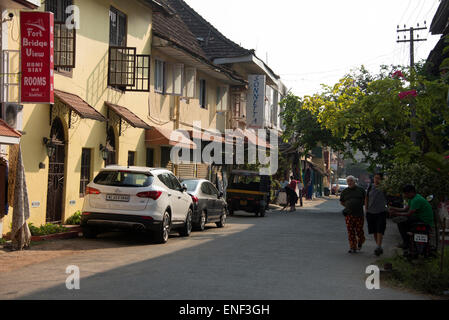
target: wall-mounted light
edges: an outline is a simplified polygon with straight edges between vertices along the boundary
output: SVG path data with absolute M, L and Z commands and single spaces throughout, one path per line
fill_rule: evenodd
M 106 146 L 103 146 L 101 143 L 100 146 L 100 151 L 102 159 L 105 161 L 108 159 L 109 155 L 109 151 L 108 151 Z
M 44 137 L 43 140 L 43 144 L 45 145 L 47 153 L 50 159 L 51 158 L 53 157 L 56 151 L 56 144 L 48 138 Z

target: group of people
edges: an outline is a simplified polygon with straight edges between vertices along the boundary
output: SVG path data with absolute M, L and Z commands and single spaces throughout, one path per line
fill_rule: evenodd
M 342 191 L 340 198 L 340 202 L 344 207 L 343 214 L 345 217 L 347 228 L 350 248 L 348 253 L 355 253 L 361 250 L 366 240 L 364 230 L 365 212 L 368 226 L 369 235 L 373 235 L 377 246 L 374 252 L 377 256 L 383 255 L 383 239 L 386 230 L 388 217 L 402 217 L 396 220 L 403 242 L 400 247 L 404 249 L 409 248 L 410 242 L 408 232 L 412 224 L 419 222 L 423 222 L 434 229 L 434 221 L 433 210 L 431 206 L 425 198 L 418 194 L 414 186 L 408 185 L 403 188 L 403 192 L 404 198 L 408 201 L 408 205 L 403 208 L 389 206 L 386 194 L 380 189 L 380 185 L 383 179 L 383 174 L 377 173 L 374 177 L 374 183 L 366 190 L 356 185 L 356 178 L 352 176 L 347 177 L 348 188 Z
M 304 185 L 301 180 L 296 180 L 292 175 L 289 182 L 286 178 L 285 180 L 281 182 L 281 189 L 285 191 L 287 195 L 287 203 L 290 207 L 290 212 L 292 212 L 296 211 L 296 205 L 300 200 L 300 205 L 302 208 L 303 204 L 303 193 Z M 298 187 L 299 194 L 295 191 Z

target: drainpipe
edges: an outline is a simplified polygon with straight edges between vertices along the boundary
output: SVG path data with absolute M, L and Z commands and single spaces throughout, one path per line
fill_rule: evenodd
M 175 115 L 175 130 L 178 130 L 180 127 L 180 97 L 178 96 L 174 96 Z M 178 164 L 175 164 L 174 167 L 175 172 L 173 173 L 177 176 L 178 176 L 179 166 Z

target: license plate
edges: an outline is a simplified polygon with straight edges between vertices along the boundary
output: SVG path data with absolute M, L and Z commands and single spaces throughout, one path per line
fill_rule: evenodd
M 125 202 L 129 202 L 130 200 L 130 196 L 128 195 L 115 195 L 110 194 L 106 195 L 106 200 L 109 201 Z
M 241 200 L 240 203 L 240 205 L 245 206 L 249 203 L 245 200 Z
M 427 243 L 428 241 L 428 236 L 423 234 L 415 234 L 414 237 L 414 241 L 420 243 Z

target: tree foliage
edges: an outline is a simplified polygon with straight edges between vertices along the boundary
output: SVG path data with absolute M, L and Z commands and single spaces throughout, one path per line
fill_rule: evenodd
M 428 80 L 423 76 L 415 72 L 411 73 L 406 70 L 400 70 L 403 77 L 393 77 L 398 67 L 389 67 L 383 66 L 378 74 L 372 75 L 363 67 L 341 79 L 335 86 L 323 86 L 323 92 L 304 98 L 304 107 L 317 116 L 319 122 L 336 137 L 349 146 L 348 157 L 355 151 L 359 150 L 364 154 L 366 161 L 373 167 L 377 166 L 388 167 L 396 162 L 405 163 L 415 162 L 423 158 L 427 152 L 442 152 L 448 148 L 449 118 L 449 109 L 447 105 L 447 94 L 449 87 L 442 79 Z M 416 146 L 412 141 L 410 135 L 412 128 L 418 133 L 419 140 Z M 412 87 L 416 87 L 417 96 L 402 94 L 410 91 Z M 416 108 L 416 117 L 412 119 L 412 108 Z
M 330 146 L 336 150 L 342 149 L 343 145 L 341 140 L 333 135 L 331 131 L 325 128 L 318 120 L 318 116 L 309 109 L 305 108 L 303 100 L 301 98 L 290 93 L 280 102 L 281 110 L 282 110 L 281 115 L 285 128 L 283 135 L 283 140 L 294 145 L 298 148 L 301 148 L 305 153 L 320 145 Z

